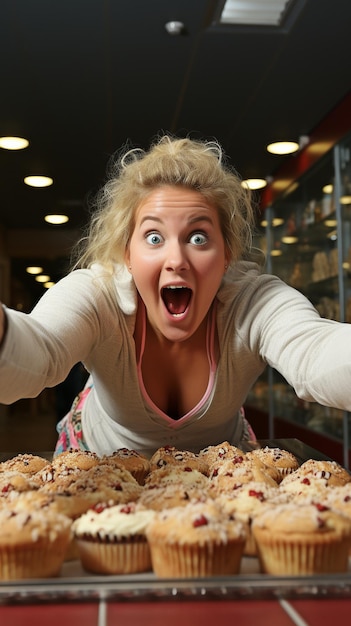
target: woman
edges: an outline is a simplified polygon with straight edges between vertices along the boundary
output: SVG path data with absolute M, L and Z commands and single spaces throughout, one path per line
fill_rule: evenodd
M 268 363 L 282 373 L 302 399 L 351 410 L 351 326 L 320 318 L 308 300 L 274 276 L 263 274 L 256 263 L 249 260 L 254 216 L 248 191 L 243 188 L 237 174 L 225 163 L 219 144 L 165 136 L 156 141 L 147 153 L 134 149 L 122 157 L 99 197 L 87 237 L 81 242 L 74 270 L 44 295 L 30 315 L 3 308 L 0 322 L 4 327 L 0 356 L 0 401 L 6 403 L 38 394 L 44 387 L 57 385 L 80 360 L 91 374 L 85 390 L 76 400 L 72 410 L 61 422 L 57 452 L 71 446 L 93 450 L 102 456 L 124 446 L 151 455 L 159 446 L 169 445 L 193 451 L 226 440 L 236 445 L 254 436 L 240 410 L 251 387 Z

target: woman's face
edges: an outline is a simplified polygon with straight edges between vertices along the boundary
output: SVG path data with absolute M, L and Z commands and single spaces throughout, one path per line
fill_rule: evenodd
M 193 335 L 204 319 L 218 290 L 228 259 L 216 207 L 199 192 L 182 187 L 164 186 L 154 190 L 142 201 L 136 211 L 134 228 L 126 253 L 126 263 L 133 276 L 137 289 L 145 305 L 149 322 L 157 334 L 161 334 L 170 341 L 184 341 Z

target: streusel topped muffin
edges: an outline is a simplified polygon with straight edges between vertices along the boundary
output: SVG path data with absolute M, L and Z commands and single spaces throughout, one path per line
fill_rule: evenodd
M 232 459 L 236 457 L 242 456 L 243 457 L 245 453 L 238 447 L 232 445 L 227 441 L 225 441 L 220 444 L 207 446 L 207 447 L 200 450 L 199 456 L 202 457 L 207 464 L 209 468 L 215 464 L 221 463 L 225 460 Z
M 213 501 L 209 500 L 205 502 L 190 502 L 187 506 L 168 509 L 157 513 L 146 529 L 147 538 L 150 546 L 153 569 L 157 576 L 166 577 L 197 577 L 239 573 L 241 559 L 246 537 L 244 528 L 241 523 L 230 519 L 226 516 L 220 506 Z
M 67 517 L 56 512 L 39 510 L 23 511 L 9 506 L 0 510 L 0 579 L 5 580 L 51 577 L 59 574 L 71 536 L 71 521 Z
M 278 471 L 281 478 L 299 468 L 299 462 L 296 456 L 292 453 L 286 450 L 275 447 L 270 447 L 267 446 L 255 449 L 246 454 L 250 457 L 258 459 L 264 463 L 265 465 Z
M 252 528 L 262 569 L 266 573 L 274 575 L 308 575 L 326 573 L 346 572 L 348 568 L 348 555 L 351 537 L 351 520 L 322 504 L 316 503 L 296 506 L 296 502 L 273 507 L 266 505 L 263 511 L 256 516 L 252 524 Z
M 185 506 L 191 501 L 206 501 L 209 497 L 206 489 L 195 485 L 190 486 L 186 486 L 180 483 L 165 483 L 158 486 L 153 485 L 149 488 L 144 488 L 138 500 L 138 504 L 152 510 L 159 511 L 175 507 Z
M 322 460 L 320 461 L 312 459 L 309 459 L 302 464 L 299 469 L 300 472 L 305 475 L 312 475 L 318 478 L 324 478 L 327 482 L 328 486 L 336 486 L 351 482 L 351 475 L 345 468 L 335 461 Z
M 33 475 L 37 472 L 43 468 L 48 464 L 48 460 L 38 455 L 30 454 L 19 454 L 7 460 L 0 463 L 0 472 L 9 471 L 14 471 L 29 475 Z
M 94 466 L 98 465 L 100 460 L 98 455 L 94 452 L 74 449 L 69 449 L 57 455 L 52 461 L 52 467 L 58 470 L 71 469 L 87 470 Z
M 168 465 L 164 467 L 153 471 L 146 477 L 144 488 L 147 489 L 151 487 L 164 485 L 165 484 L 180 484 L 188 488 L 195 487 L 207 489 L 209 481 L 206 475 L 198 471 L 187 466 L 180 466 Z
M 136 451 L 125 448 L 121 448 L 109 455 L 104 455 L 101 459 L 100 463 L 110 465 L 114 467 L 127 469 L 136 479 L 141 485 L 144 484 L 145 479 L 150 470 L 150 463 L 146 456 Z
M 192 469 L 196 469 L 202 473 L 207 474 L 208 465 L 200 455 L 186 450 L 184 451 L 172 446 L 164 446 L 155 451 L 150 460 L 150 471 L 161 468 L 168 465 L 174 465 L 192 468 Z

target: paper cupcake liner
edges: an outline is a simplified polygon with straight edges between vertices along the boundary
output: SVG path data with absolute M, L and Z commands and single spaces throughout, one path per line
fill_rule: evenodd
M 196 546 L 190 545 L 167 544 L 163 541 L 158 542 L 154 541 L 150 542 L 150 546 L 153 570 L 156 575 L 160 577 L 182 578 L 193 577 L 206 577 L 211 576 L 237 574 L 240 570 L 241 559 L 245 541 L 241 541 L 229 542 L 225 544 Z
M 91 541 L 77 538 L 76 543 L 78 552 L 83 568 L 91 572 L 101 574 L 127 574 L 150 571 L 151 569 L 151 560 L 149 547 L 146 540 L 134 541 L 126 541 L 118 543 L 102 543 L 95 541 Z
M 58 576 L 65 558 L 68 542 L 68 537 L 59 537 L 53 541 L 42 541 L 22 546 L 0 546 L 0 580 L 17 580 L 31 578 L 45 578 Z
M 261 568 L 263 572 L 273 575 L 283 576 L 290 575 L 310 575 L 328 573 L 340 573 L 348 571 L 348 563 L 349 541 L 342 538 L 326 537 L 311 538 L 309 544 L 305 541 L 291 540 L 274 540 L 274 538 L 269 540 L 262 539 L 258 531 L 256 535 L 257 550 Z

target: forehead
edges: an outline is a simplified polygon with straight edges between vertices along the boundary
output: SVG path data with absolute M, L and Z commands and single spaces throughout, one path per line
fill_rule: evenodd
M 217 206 L 198 191 L 178 186 L 162 186 L 150 192 L 138 205 L 135 212 L 136 221 L 150 212 L 150 216 L 153 215 L 164 214 L 169 215 L 172 211 L 176 212 L 180 210 L 183 212 L 187 210 L 191 213 L 200 213 L 218 216 Z

